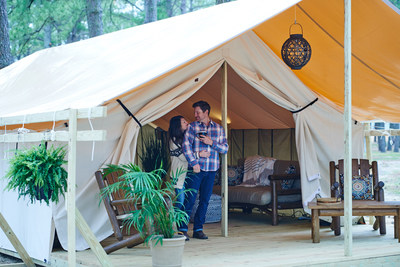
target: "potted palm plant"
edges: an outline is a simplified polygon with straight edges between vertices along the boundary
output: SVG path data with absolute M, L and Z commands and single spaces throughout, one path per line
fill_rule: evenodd
M 17 190 L 20 198 L 21 196 L 28 197 L 31 203 L 45 201 L 48 206 L 50 201 L 57 203 L 59 200 L 59 196 L 64 194 L 67 189 L 67 172 L 63 166 L 67 162 L 64 159 L 67 152 L 65 147 L 54 148 L 52 145 L 49 149 L 47 149 L 44 141 L 38 146 L 34 146 L 29 149 L 16 151 L 15 155 L 9 162 L 9 169 L 5 177 L 9 180 L 6 189 L 11 190 Z
M 165 171 L 161 168 L 148 172 L 141 170 L 139 166 L 132 164 L 123 164 L 121 165 L 109 165 L 104 171 L 105 175 L 115 172 L 122 173 L 118 181 L 104 188 L 100 195 L 103 198 L 114 192 L 121 191 L 125 192 L 125 198 L 131 201 L 136 210 L 132 211 L 129 217 L 124 220 L 123 226 L 129 229 L 133 226 L 141 235 L 152 250 L 152 256 L 153 266 L 181 266 L 184 246 L 185 242 L 185 236 L 177 236 L 177 224 L 183 223 L 187 223 L 189 219 L 187 213 L 174 206 L 177 199 L 174 193 L 174 184 L 181 171 L 177 171 L 170 180 L 163 181 L 162 177 L 165 175 Z

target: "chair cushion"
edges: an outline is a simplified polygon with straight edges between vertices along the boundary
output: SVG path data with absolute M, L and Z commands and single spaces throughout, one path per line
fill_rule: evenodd
M 372 175 L 354 175 L 352 178 L 352 199 L 359 200 L 372 200 L 373 198 L 373 188 Z M 345 184 L 344 183 L 344 177 L 342 173 L 340 176 L 341 181 L 341 185 Z
M 352 186 L 353 188 L 352 193 L 352 197 L 353 199 L 362 200 L 369 199 L 369 200 L 373 199 L 372 180 L 372 175 L 364 175 L 360 176 L 353 176 L 352 181 Z

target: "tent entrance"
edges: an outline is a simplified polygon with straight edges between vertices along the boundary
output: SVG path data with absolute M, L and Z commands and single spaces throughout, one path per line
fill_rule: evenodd
M 292 113 L 276 104 L 264 96 L 245 81 L 228 65 L 228 140 L 230 148 L 228 154 L 228 165 L 235 165 L 238 159 L 250 156 L 257 155 L 265 156 L 285 160 L 297 160 L 297 154 L 294 129 L 295 125 Z M 222 72 L 218 70 L 206 84 L 192 96 L 169 113 L 153 123 L 165 130 L 168 130 L 169 121 L 173 116 L 180 115 L 184 116 L 189 121 L 194 121 L 192 104 L 200 100 L 207 101 L 211 107 L 210 117 L 218 123 L 221 123 L 221 94 Z

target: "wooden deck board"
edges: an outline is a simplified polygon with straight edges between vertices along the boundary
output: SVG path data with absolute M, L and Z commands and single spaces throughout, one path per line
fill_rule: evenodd
M 254 213 L 250 215 L 243 215 L 239 213 L 229 213 L 229 237 L 221 237 L 220 223 L 206 224 L 204 228 L 205 233 L 209 236 L 209 240 L 199 240 L 191 238 L 190 242 L 186 242 L 183 261 L 183 266 L 263 266 L 308 266 L 313 265 L 336 266 L 357 265 L 361 264 L 365 266 L 379 264 L 383 266 L 400 265 L 400 244 L 393 237 L 393 224 L 387 223 L 387 234 L 382 236 L 376 231 L 372 231 L 372 225 L 354 225 L 353 230 L 353 257 L 344 257 L 344 242 L 343 235 L 335 236 L 329 227 L 320 227 L 321 243 L 312 243 L 311 234 L 311 222 L 288 218 L 283 218 L 278 226 L 271 226 L 271 218 L 267 215 Z M 140 245 L 131 249 L 125 248 L 110 254 L 111 262 L 116 266 L 151 266 L 151 256 L 149 248 Z M 95 256 L 90 250 L 77 252 L 77 263 L 82 266 L 100 266 Z M 51 259 L 51 266 L 63 266 L 67 261 L 67 253 L 63 251 L 52 252 Z

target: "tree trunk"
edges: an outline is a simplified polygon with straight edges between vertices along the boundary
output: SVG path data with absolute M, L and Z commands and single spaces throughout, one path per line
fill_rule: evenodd
M 147 23 L 157 21 L 157 0 L 145 0 L 145 18 L 144 23 Z
M 0 0 L 0 69 L 1 69 L 13 63 L 13 58 L 11 54 L 9 35 L 8 19 L 7 12 L 6 4 L 6 0 Z
M 43 31 L 44 29 L 44 38 L 43 40 L 45 49 L 46 48 L 48 48 L 52 46 L 51 41 L 51 37 L 52 25 L 49 23 L 48 23 L 44 26 Z
M 193 0 L 189 0 L 189 12 L 193 12 Z
M 167 0 L 165 1 L 166 5 L 165 3 L 166 7 L 166 12 L 168 17 L 172 17 L 173 15 L 173 1 L 171 0 Z
M 216 4 L 218 4 L 216 5 L 228 2 L 230 2 L 230 0 L 216 0 Z
M 391 138 L 393 142 L 393 152 L 399 152 L 400 140 L 400 136 L 392 136 L 392 138 Z M 398 129 L 400 128 L 400 124 L 398 123 L 390 123 L 390 129 Z
M 378 143 L 378 148 L 380 152 L 386 152 L 386 137 L 384 136 L 379 136 L 377 137 Z M 383 122 L 378 122 L 376 123 L 375 124 L 375 129 L 380 130 L 384 130 L 385 126 Z
M 98 36 L 103 34 L 102 12 L 101 1 L 101 0 L 86 0 L 86 11 L 88 24 L 89 34 L 89 38 L 93 37 Z
M 183 14 L 187 13 L 187 9 L 186 0 L 182 0 L 181 2 L 180 11 L 181 9 L 181 14 Z

